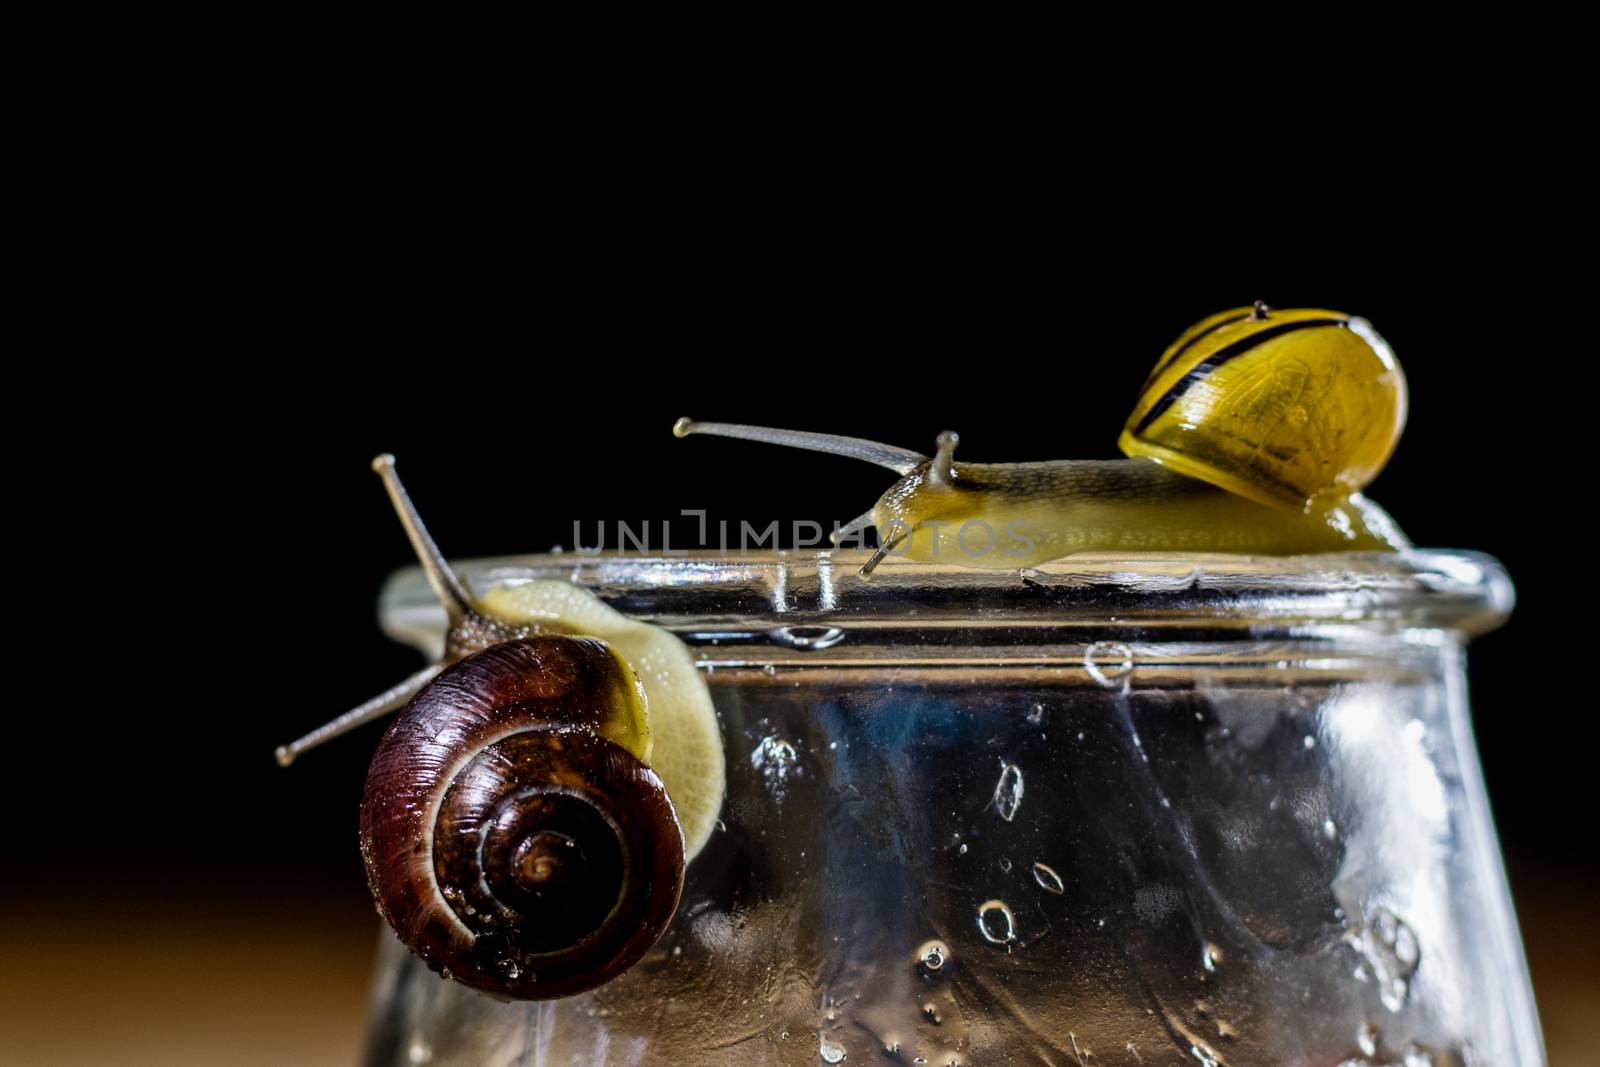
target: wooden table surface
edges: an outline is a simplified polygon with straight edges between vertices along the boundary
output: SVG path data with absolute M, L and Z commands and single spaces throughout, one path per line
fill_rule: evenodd
M 172 897 L 109 893 L 109 902 L 59 891 L 46 896 L 8 892 L 0 917 L 0 1064 L 183 1067 L 190 1065 L 351 1065 L 358 1061 L 379 924 L 359 882 L 336 889 L 298 885 L 280 874 L 249 884 L 232 883 L 199 900 L 189 900 L 184 881 L 171 886 Z M 1594 871 L 1534 871 L 1513 881 L 1552 1067 L 1589 1067 L 1600 1044 L 1600 930 Z

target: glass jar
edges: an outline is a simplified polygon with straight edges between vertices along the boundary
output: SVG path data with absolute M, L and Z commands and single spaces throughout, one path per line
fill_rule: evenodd
M 385 932 L 368 1051 L 369 1064 L 977 1065 L 1004 1064 L 1542 1064 L 1536 1015 L 1469 726 L 1462 644 L 1504 620 L 1513 596 L 1501 567 L 1481 554 L 1425 552 L 1264 559 L 1221 555 L 1078 556 L 1017 573 L 887 560 L 870 580 L 858 578 L 859 552 L 730 556 L 557 555 L 467 563 L 460 570 L 474 589 L 554 577 L 588 587 L 620 611 L 675 631 L 697 655 L 720 718 L 728 786 L 716 834 L 691 865 L 674 924 L 639 965 L 591 994 L 543 1003 L 502 1003 L 435 976 Z M 436 655 L 445 618 L 416 571 L 399 574 L 382 597 L 388 632 Z

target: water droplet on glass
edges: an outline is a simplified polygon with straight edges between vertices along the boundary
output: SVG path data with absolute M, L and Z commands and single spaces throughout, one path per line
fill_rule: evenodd
M 1084 668 L 1098 684 L 1108 688 L 1126 686 L 1128 677 L 1133 669 L 1133 654 L 1128 645 L 1111 642 L 1096 642 L 1088 647 L 1084 656 Z
M 1060 876 L 1049 866 L 1040 862 L 1035 862 L 1032 868 L 1033 876 L 1037 884 L 1046 891 L 1056 895 L 1064 895 L 1064 884 Z
M 845 1050 L 840 1046 L 833 1043 L 826 1037 L 820 1037 L 819 1042 L 820 1056 L 823 1062 L 830 1064 L 837 1064 L 846 1060 L 847 1056 Z
M 998 861 L 998 865 L 1003 873 L 1009 874 L 1012 870 L 1013 866 L 1012 862 L 1008 857 L 1003 857 Z
M 979 906 L 977 918 L 978 929 L 983 937 L 992 944 L 1006 945 L 1016 940 L 1014 913 L 1006 903 L 996 898 L 984 902 Z
M 798 758 L 795 748 L 789 741 L 775 735 L 769 735 L 762 738 L 751 754 L 751 766 L 760 772 L 767 787 L 780 802 L 785 794 L 786 781 L 790 774 L 799 775 Z
M 1002 760 L 1000 777 L 995 787 L 992 802 L 1001 818 L 1008 822 L 1013 820 L 1022 801 L 1024 790 L 1023 776 L 1019 768 Z
M 502 976 L 508 980 L 516 980 L 521 976 L 522 970 L 519 964 L 513 959 L 506 958 L 498 961 L 496 965 L 497 969 Z
M 939 939 L 930 939 L 922 944 L 916 951 L 916 962 L 923 972 L 931 975 L 939 973 L 949 961 L 951 954 L 949 947 Z
M 1303 747 L 1307 750 L 1311 750 L 1315 748 L 1317 743 L 1315 737 L 1311 735 L 1306 735 L 1303 739 Z
M 1204 947 L 1202 953 L 1202 963 L 1206 971 L 1214 973 L 1224 960 L 1223 950 L 1217 944 L 1208 942 Z
M 1046 714 L 1045 706 L 1041 703 L 1034 703 L 1026 716 L 1027 722 L 1033 725 L 1041 725 L 1044 721 Z
M 1322 827 L 1322 831 L 1325 838 L 1330 841 L 1337 840 L 1339 833 L 1339 829 L 1336 823 L 1332 819 L 1323 821 Z
M 1398 1012 L 1404 1005 L 1409 994 L 1410 982 L 1420 963 L 1420 946 L 1413 930 L 1389 909 L 1381 907 L 1372 912 L 1365 925 L 1346 935 L 1346 942 L 1360 953 L 1378 986 L 1381 1003 L 1392 1012 Z
M 412 1064 L 427 1064 L 433 1060 L 433 1051 L 430 1045 L 419 1037 L 411 1041 L 407 1049 L 407 1061 Z
M 763 673 L 768 676 L 775 676 L 777 672 L 777 667 L 772 664 L 765 664 L 762 668 Z
M 922 1006 L 922 1011 L 925 1017 L 931 1022 L 936 1025 L 942 1024 L 942 1017 L 936 1006 L 932 1002 L 926 1003 Z
M 793 764 L 797 757 L 793 746 L 787 741 L 774 735 L 770 735 L 763 738 L 751 754 L 752 765 L 758 768 L 769 767 L 785 768 Z
M 960 855 L 965 855 L 968 851 L 968 845 L 964 843 L 959 846 L 958 853 Z
M 1365 1021 L 1358 1030 L 1357 1039 L 1358 1047 L 1363 1054 L 1370 1057 L 1377 1055 L 1380 1033 L 1379 1028 L 1369 1021 Z
M 1191 1054 L 1205 1067 L 1220 1067 L 1220 1058 L 1216 1052 L 1203 1042 L 1198 1042 L 1190 1046 Z

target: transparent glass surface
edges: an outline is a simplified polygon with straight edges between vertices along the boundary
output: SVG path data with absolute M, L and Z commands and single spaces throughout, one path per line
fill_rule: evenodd
M 463 565 L 472 587 L 556 577 L 589 587 L 617 608 L 677 632 L 698 655 L 720 717 L 729 775 L 719 829 L 693 863 L 674 924 L 639 966 L 591 994 L 548 1003 L 500 1003 L 433 975 L 384 931 L 368 1052 L 369 1064 L 675 1064 L 1133 1065 L 1542 1064 L 1544 1053 L 1470 733 L 1462 643 L 1503 620 L 1512 592 L 1497 563 L 1478 554 L 1413 552 L 1397 556 L 1072 558 L 1025 572 L 979 571 L 891 560 L 864 582 L 856 552 L 728 558 L 559 555 Z M 383 595 L 383 623 L 393 635 L 435 652 L 444 619 L 419 575 L 402 572 Z

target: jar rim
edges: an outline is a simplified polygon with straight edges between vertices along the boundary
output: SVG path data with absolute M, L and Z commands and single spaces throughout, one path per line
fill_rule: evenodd
M 676 629 L 721 625 L 937 625 L 954 620 L 980 620 L 989 625 L 1219 629 L 1306 635 L 1319 629 L 1389 633 L 1413 629 L 1451 631 L 1464 638 L 1488 632 L 1503 624 L 1516 599 L 1510 579 L 1495 558 L 1473 551 L 1411 549 L 1403 551 L 1273 557 L 1198 553 L 1081 553 L 1025 569 L 984 569 L 888 557 L 868 579 L 857 573 L 870 554 L 854 550 L 658 554 L 623 552 L 564 552 L 467 560 L 452 564 L 474 592 L 541 579 L 559 579 L 590 589 L 614 607 L 632 616 Z M 380 618 L 391 637 L 427 648 L 443 633 L 443 614 L 418 567 L 392 574 L 380 599 Z

